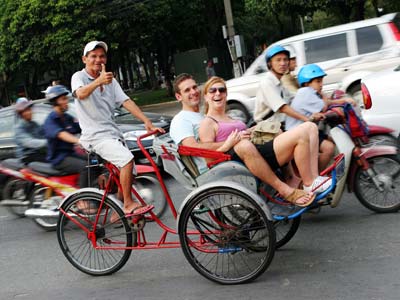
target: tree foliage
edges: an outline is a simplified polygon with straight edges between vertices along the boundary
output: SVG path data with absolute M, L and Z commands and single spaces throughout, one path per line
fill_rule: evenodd
M 0 96 L 3 102 L 8 90 L 15 91 L 17 86 L 23 86 L 30 97 L 40 97 L 40 90 L 49 78 L 57 77 L 68 83 L 72 73 L 82 67 L 81 57 L 83 46 L 89 41 L 94 39 L 106 41 L 110 46 L 108 68 L 122 75 L 124 88 L 132 88 L 147 82 L 148 87 L 157 88 L 158 82 L 156 75 L 162 73 L 170 87 L 174 53 L 202 47 L 212 47 L 226 53 L 227 49 L 226 44 L 222 37 L 221 26 L 226 24 L 223 0 L 40 0 L 1 0 L 0 5 L 0 74 Z M 278 39 L 300 33 L 299 21 L 306 16 L 312 17 L 317 21 L 305 25 L 308 30 L 322 26 L 356 20 L 381 14 L 380 7 L 386 11 L 400 9 L 398 1 L 393 0 L 232 0 L 233 12 L 236 32 L 245 36 L 249 52 L 255 55 L 259 46 L 265 43 L 269 44 Z

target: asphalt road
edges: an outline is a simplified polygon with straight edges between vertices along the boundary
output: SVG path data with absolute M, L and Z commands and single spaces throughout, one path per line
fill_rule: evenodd
M 194 271 L 184 257 L 180 249 L 139 251 L 134 251 L 128 263 L 114 275 L 102 277 L 91 277 L 73 268 L 62 254 L 54 232 L 45 232 L 27 219 L 16 218 L 0 206 L 0 299 L 179 299 L 295 299 L 354 300 L 367 299 L 376 300 L 399 299 L 400 291 L 400 251 L 399 214 L 375 214 L 363 207 L 353 195 L 345 194 L 339 207 L 333 209 L 325 206 L 319 214 L 310 214 L 304 215 L 299 231 L 289 243 L 277 252 L 268 270 L 254 282 L 249 284 L 236 286 L 222 286 L 209 281 Z M 169 179 L 167 184 L 178 206 L 188 192 Z M 157 233 L 156 225 L 147 223 L 146 230 L 152 233 Z M 171 217 L 165 216 L 164 220 L 172 227 L 174 223 Z

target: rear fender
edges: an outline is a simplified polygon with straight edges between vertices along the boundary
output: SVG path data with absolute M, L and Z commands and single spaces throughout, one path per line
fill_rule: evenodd
M 392 146 L 380 145 L 379 146 L 369 147 L 362 147 L 361 150 L 361 156 L 362 156 L 367 159 L 380 156 L 387 155 L 397 155 L 397 148 Z M 356 160 L 352 159 L 348 177 L 347 176 L 348 182 L 348 191 L 351 192 L 354 190 L 355 173 L 360 166 L 357 164 Z
M 349 92 L 349 88 L 355 83 L 359 83 L 363 77 L 364 77 L 374 72 L 370 71 L 367 71 L 363 70 L 361 71 L 355 72 L 350 74 L 342 79 L 341 89 L 343 90 L 347 93 Z
M 76 195 L 81 194 L 86 192 L 90 192 L 95 193 L 101 196 L 101 198 L 104 194 L 104 190 L 101 190 L 97 188 L 81 188 L 83 189 L 76 190 L 76 191 L 69 194 L 64 198 L 59 206 L 59 209 L 63 207 L 67 200 Z M 114 195 L 110 194 L 108 194 L 107 197 L 108 198 L 115 204 L 122 209 L 123 207 L 123 203 L 117 199 Z
M 371 136 L 379 134 L 389 134 L 394 132 L 394 130 L 389 128 L 377 125 L 368 125 L 369 134 L 367 135 Z

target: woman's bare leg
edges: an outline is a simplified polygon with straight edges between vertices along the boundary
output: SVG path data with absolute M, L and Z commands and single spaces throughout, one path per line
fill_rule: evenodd
M 312 184 L 314 180 L 318 175 L 318 133 L 317 126 L 311 122 L 307 122 L 277 136 L 274 140 L 273 146 L 278 163 L 282 165 L 288 162 L 294 158 L 304 184 L 308 186 Z M 312 147 L 316 147 L 316 150 L 311 150 Z

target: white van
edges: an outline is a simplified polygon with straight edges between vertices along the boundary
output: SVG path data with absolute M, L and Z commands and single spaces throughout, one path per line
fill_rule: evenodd
M 293 49 L 296 53 L 298 69 L 305 64 L 316 63 L 328 74 L 324 79 L 324 91 L 329 93 L 336 89 L 341 89 L 357 98 L 361 96 L 360 82 L 363 77 L 373 72 L 400 64 L 400 14 L 393 13 L 376 18 L 345 24 L 302 34 L 278 41 L 270 46 L 278 44 Z M 246 122 L 250 120 L 253 114 L 255 97 L 261 78 L 267 73 L 265 58 L 266 49 L 253 63 L 247 70 L 243 76 L 227 81 L 228 93 L 228 106 L 229 114 Z

